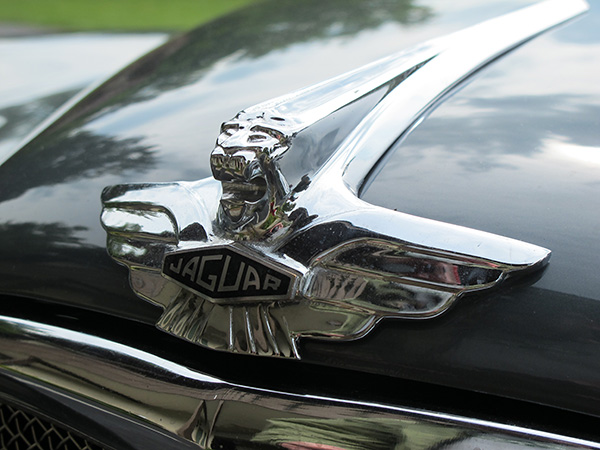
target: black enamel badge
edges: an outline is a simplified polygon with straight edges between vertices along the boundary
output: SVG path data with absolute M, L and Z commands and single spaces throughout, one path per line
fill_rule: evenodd
M 162 272 L 164 276 L 171 279 L 186 288 L 206 298 L 217 302 L 228 300 L 257 300 L 284 299 L 292 297 L 296 276 L 287 270 L 281 270 L 276 262 L 265 263 L 251 256 L 249 252 L 233 247 L 218 246 L 171 253 L 165 256 Z

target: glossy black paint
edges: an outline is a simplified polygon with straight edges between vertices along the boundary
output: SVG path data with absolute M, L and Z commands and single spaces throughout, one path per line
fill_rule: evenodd
M 599 91 L 600 67 L 595 63 L 599 42 L 596 12 L 574 24 L 542 37 L 494 65 L 425 121 L 388 161 L 363 198 L 402 211 L 522 239 L 554 250 L 550 265 L 539 281 L 524 279 L 491 295 L 466 297 L 442 317 L 424 321 L 386 320 L 365 339 L 345 344 L 304 340 L 303 361 L 505 396 L 600 416 L 600 332 L 596 318 L 600 316 L 600 286 L 595 265 L 599 253 L 600 177 L 598 168 Z M 265 2 L 181 36 L 113 78 L 0 167 L 0 293 L 65 304 L 154 324 L 161 310 L 135 297 L 128 285 L 127 270 L 110 260 L 104 248 L 105 234 L 98 220 L 102 188 L 119 183 L 192 180 L 210 176 L 208 160 L 221 124 L 244 107 L 321 80 L 406 47 L 506 12 L 525 2 L 488 2 L 483 6 L 453 12 L 442 2 L 405 2 L 394 3 L 326 2 Z M 162 332 L 147 326 L 142 334 L 131 333 L 129 342 L 152 340 Z M 190 346 L 168 337 L 172 352 L 187 352 Z M 291 364 L 253 359 L 252 365 L 275 368 Z M 220 354 L 211 360 L 222 366 L 239 357 Z M 573 148 L 588 159 L 583 164 L 562 151 Z M 206 359 L 193 359 L 187 364 L 206 369 Z M 198 354 L 211 359 L 210 351 L 198 350 Z M 14 302 L 14 297 L 4 297 L 1 302 Z

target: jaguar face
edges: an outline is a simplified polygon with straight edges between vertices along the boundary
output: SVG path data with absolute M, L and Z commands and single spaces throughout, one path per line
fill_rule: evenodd
M 222 183 L 222 196 L 220 201 L 219 216 L 220 225 L 227 231 L 239 233 L 244 229 L 252 228 L 263 233 L 273 223 L 273 216 L 289 195 L 289 189 L 276 161 L 289 149 L 289 138 L 282 132 L 270 127 L 268 122 L 260 118 L 253 120 L 234 120 L 224 123 L 211 156 L 211 168 L 214 178 Z

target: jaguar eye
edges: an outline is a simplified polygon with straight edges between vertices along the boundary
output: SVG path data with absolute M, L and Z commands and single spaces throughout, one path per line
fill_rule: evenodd
M 228 137 L 232 136 L 235 132 L 237 130 L 235 130 L 231 128 L 225 128 L 227 129 L 223 129 L 221 133 L 222 136 Z
M 240 124 L 232 123 L 226 123 L 221 126 L 221 133 L 222 135 L 231 136 L 236 132 L 243 128 Z
M 267 136 L 266 136 L 262 134 L 254 134 L 249 137 L 249 142 L 261 142 L 267 140 Z

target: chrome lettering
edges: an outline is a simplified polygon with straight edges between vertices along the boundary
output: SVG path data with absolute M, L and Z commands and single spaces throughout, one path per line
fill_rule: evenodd
M 260 290 L 260 278 L 258 273 L 254 267 L 248 265 L 248 266 L 242 287 L 242 290 L 247 290 L 252 285 L 256 290 Z
M 178 274 L 180 273 L 183 261 L 183 258 L 179 258 L 177 266 L 175 266 L 172 262 L 170 265 L 170 270 Z
M 208 290 L 213 291 L 215 287 L 217 279 L 217 276 L 213 274 L 206 277 L 209 282 L 207 282 L 201 278 L 204 272 L 205 264 L 208 261 L 219 261 L 222 259 L 222 255 L 210 255 L 208 256 L 203 256 L 201 260 L 197 278 L 196 283 Z
M 239 287 L 246 263 L 241 262 L 236 279 L 236 281 L 233 285 L 229 286 L 225 286 L 225 282 L 226 276 L 228 272 L 231 258 L 230 256 L 226 256 L 225 262 L 220 278 L 219 283 L 218 292 L 222 292 L 237 291 Z
M 183 270 L 182 275 L 183 276 L 189 275 L 191 280 L 193 281 L 194 280 L 197 267 L 199 259 L 199 257 L 194 257 L 189 260 L 186 264 Z
M 178 253 L 166 256 L 163 272 L 167 277 L 172 276 L 175 280 L 212 298 L 258 297 L 262 296 L 283 295 L 280 290 L 286 291 L 288 282 L 283 274 L 276 273 L 274 269 L 263 266 L 260 262 L 251 260 L 241 255 L 229 254 L 225 251 L 221 253 L 211 252 L 207 254 L 198 253 L 193 254 Z
M 267 274 L 265 278 L 264 284 L 263 287 L 264 290 L 270 289 L 277 290 L 281 282 L 281 280 L 269 274 Z

